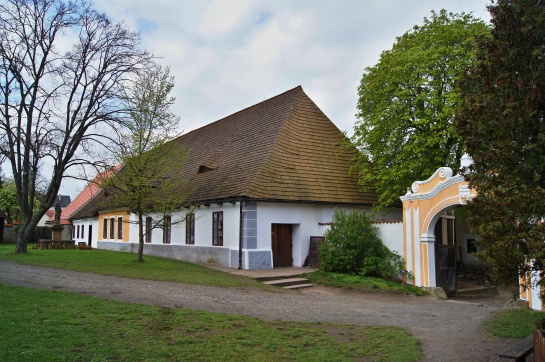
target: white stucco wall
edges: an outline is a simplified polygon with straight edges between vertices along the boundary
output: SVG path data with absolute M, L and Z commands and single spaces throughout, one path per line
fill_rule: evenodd
M 196 262 L 211 262 L 215 259 L 226 266 L 238 267 L 238 259 L 240 220 L 240 203 L 232 203 L 212 204 L 208 206 L 200 206 L 193 211 L 195 215 L 195 245 L 186 244 L 186 232 L 185 217 L 188 210 L 183 210 L 172 214 L 171 243 L 167 245 L 163 244 L 163 229 L 157 228 L 152 231 L 152 242 L 147 250 L 156 254 Z M 261 265 L 265 268 L 272 267 L 271 238 L 272 224 L 292 224 L 292 257 L 294 266 L 303 266 L 309 252 L 310 236 L 323 236 L 332 220 L 336 205 L 293 203 L 253 202 L 244 206 L 247 210 L 245 215 L 257 215 L 257 221 L 250 222 L 252 229 L 245 232 L 255 233 L 248 249 L 243 249 L 243 267 Z M 130 214 L 129 241 L 113 240 L 102 240 L 102 235 L 98 235 L 98 220 L 77 220 L 75 225 L 93 223 L 93 246 L 97 244 L 97 240 L 101 241 L 101 245 L 112 250 L 133 251 L 138 241 L 137 215 Z M 386 245 L 401 253 L 403 248 L 395 244 L 401 240 L 396 233 L 402 233 L 402 227 L 394 223 L 381 227 L 381 235 Z M 212 214 L 219 211 L 223 211 L 223 246 L 212 246 Z M 400 219 L 400 210 L 381 217 L 381 219 L 392 220 Z M 357 209 L 369 211 L 370 207 L 345 207 L 339 204 L 338 208 L 344 208 L 349 211 Z M 160 219 L 160 214 L 150 214 L 155 220 Z M 167 251 L 168 245 L 174 246 L 170 255 Z
M 403 221 L 398 221 L 396 222 L 384 222 L 375 224 L 379 231 L 379 236 L 385 246 L 391 250 L 396 252 L 403 257 Z
M 258 223 L 258 249 L 271 249 L 271 224 L 293 224 L 292 241 L 293 247 L 292 251 L 293 265 L 302 267 L 309 252 L 310 236 L 323 236 L 328 227 L 327 224 L 331 223 L 334 211 L 337 208 L 349 211 L 358 210 L 370 211 L 370 207 L 355 207 L 340 205 L 307 204 L 297 203 L 258 203 L 257 211 Z M 402 236 L 402 223 L 397 223 L 382 227 L 382 237 L 386 238 L 387 246 L 391 246 L 402 255 L 403 251 L 402 246 L 403 241 Z M 401 220 L 402 216 L 401 210 L 395 210 L 379 218 L 386 220 Z
M 195 218 L 195 242 L 194 246 L 212 246 L 212 218 L 213 212 L 223 211 L 223 248 L 231 248 L 238 247 L 239 241 L 238 237 L 239 233 L 239 203 L 224 203 L 222 204 L 213 204 L 209 206 L 202 206 L 194 210 Z M 186 234 L 185 218 L 188 210 L 182 210 L 171 215 L 171 244 L 182 244 L 186 245 Z M 130 214 L 131 221 L 129 233 L 129 242 L 138 243 L 138 219 L 136 214 Z M 163 228 L 156 228 L 152 230 L 152 240 L 151 244 L 163 244 Z M 149 215 L 155 220 L 162 218 L 162 215 L 155 213 Z M 145 227 L 145 217 L 144 219 L 144 229 Z
M 98 218 L 88 218 L 84 219 L 73 220 L 72 224 L 73 230 L 77 230 L 78 225 L 84 229 L 83 238 L 80 231 L 79 239 L 77 235 L 77 232 L 72 234 L 77 246 L 77 242 L 84 242 L 88 245 L 89 235 L 89 225 L 92 229 L 91 245 L 93 248 L 97 248 L 98 233 Z

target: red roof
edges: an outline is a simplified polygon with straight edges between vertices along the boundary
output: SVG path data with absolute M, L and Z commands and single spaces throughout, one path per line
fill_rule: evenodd
M 49 219 L 45 222 L 54 221 L 54 219 L 55 211 L 53 209 L 49 209 L 48 211 L 47 209 L 45 215 L 48 216 Z
M 70 217 L 78 210 L 87 203 L 100 191 L 100 187 L 98 185 L 98 181 L 102 178 L 119 169 L 121 165 L 118 165 L 111 169 L 112 170 L 105 171 L 96 176 L 76 197 L 67 207 L 63 209 L 61 213 L 60 224 L 70 224 Z M 45 213 L 50 217 L 45 223 L 52 223 L 56 220 L 54 219 L 55 214 L 54 210 L 49 210 Z

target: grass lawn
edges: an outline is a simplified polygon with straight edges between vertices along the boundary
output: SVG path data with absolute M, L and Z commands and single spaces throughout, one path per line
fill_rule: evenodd
M 37 290 L 0 284 L 0 361 L 123 361 L 135 360 L 158 361 L 383 361 L 414 361 L 424 357 L 418 340 L 402 329 L 395 327 L 364 327 L 345 325 L 300 323 L 283 321 L 269 322 L 253 318 L 190 310 L 152 307 L 114 301 L 62 292 Z
M 491 317 L 484 323 L 485 328 L 493 335 L 495 336 L 507 338 L 516 338 L 521 339 L 526 337 L 533 333 L 534 328 L 539 320 L 545 318 L 545 312 L 536 311 L 529 309 L 507 309 L 492 313 Z
M 1 244 L 0 249 L 0 260 L 6 260 L 31 265 L 71 270 L 139 279 L 188 283 L 225 287 L 253 287 L 271 290 L 279 290 L 279 289 L 262 284 L 250 278 L 230 274 L 210 269 L 203 266 L 175 260 L 143 255 L 145 262 L 136 262 L 136 254 L 95 249 L 91 250 L 81 250 L 77 249 L 67 250 L 38 250 L 29 245 L 27 254 L 14 254 L 15 245 Z
M 426 290 L 406 284 L 403 286 L 401 282 L 395 282 L 373 277 L 366 277 L 343 274 L 326 272 L 322 271 L 318 271 L 304 276 L 313 283 L 335 287 L 339 287 L 363 291 L 384 291 L 395 292 L 418 295 L 430 295 Z

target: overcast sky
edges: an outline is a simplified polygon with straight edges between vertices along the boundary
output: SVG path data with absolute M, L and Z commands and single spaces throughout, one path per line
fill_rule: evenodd
M 175 79 L 174 94 L 177 100 L 174 110 L 181 118 L 180 131 L 188 132 L 295 87 L 301 85 L 306 93 L 339 128 L 351 134 L 355 119 L 358 85 L 365 67 L 375 65 L 382 51 L 391 48 L 396 38 L 430 15 L 432 10 L 471 13 L 487 22 L 491 19 L 485 6 L 491 1 L 477 0 L 293 0 L 235 0 L 94 0 L 95 7 L 115 21 L 122 21 L 142 34 L 142 46 L 159 57 L 162 64 L 170 67 Z M 75 197 L 83 186 L 66 179 L 60 192 Z

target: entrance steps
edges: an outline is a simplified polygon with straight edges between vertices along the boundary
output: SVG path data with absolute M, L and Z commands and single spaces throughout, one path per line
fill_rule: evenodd
M 287 289 L 299 289 L 308 288 L 314 286 L 314 284 L 309 283 L 308 279 L 296 277 L 289 277 L 287 278 L 283 278 L 279 279 L 269 280 L 262 281 L 263 284 L 280 287 Z
M 227 268 L 216 266 L 207 266 L 214 269 L 229 273 L 236 275 L 240 275 L 252 278 L 262 283 L 280 287 L 287 289 L 298 289 L 311 287 L 315 285 L 310 283 L 306 279 L 298 277 L 301 275 L 314 272 L 318 270 L 317 268 L 307 267 L 278 267 L 273 269 L 257 270 L 250 270 Z

